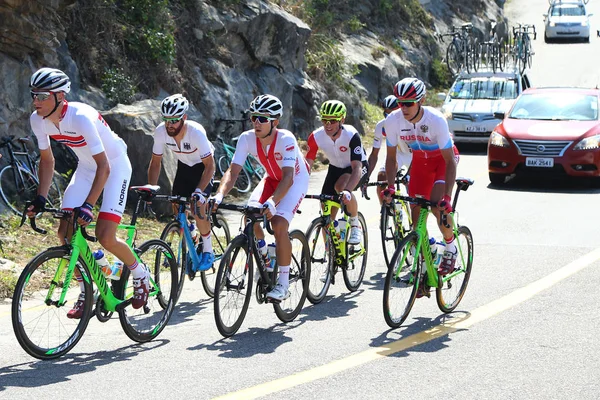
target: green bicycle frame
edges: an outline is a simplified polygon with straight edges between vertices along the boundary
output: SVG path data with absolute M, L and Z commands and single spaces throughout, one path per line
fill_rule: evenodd
M 332 240 L 335 250 L 336 257 L 335 258 L 335 265 L 339 267 L 343 266 L 346 262 L 347 253 L 346 252 L 347 248 L 346 243 L 350 229 L 350 225 L 348 220 L 348 216 L 342 213 L 343 217 L 346 222 L 344 240 L 343 240 L 338 236 L 334 226 L 334 221 L 331 217 L 332 208 L 340 208 L 339 203 L 329 200 L 323 201 L 322 215 L 327 222 L 327 231 Z M 365 248 L 361 245 L 360 251 L 355 251 L 348 255 L 348 261 L 351 261 L 365 253 Z
M 63 282 L 71 282 L 76 266 L 78 260 L 80 256 L 91 273 L 91 280 L 96 283 L 100 295 L 104 302 L 104 308 L 108 311 L 116 311 L 116 307 L 127 299 L 117 299 L 113 293 L 101 268 L 96 261 L 86 239 L 81 232 L 81 227 L 78 225 L 69 245 L 72 249 L 70 258 L 61 260 L 49 289 L 45 300 L 46 304 L 50 304 L 55 289 L 62 276 L 65 267 L 68 268 Z M 123 229 L 127 230 L 127 237 L 126 242 L 131 249 L 135 238 L 136 229 L 134 225 L 119 224 L 117 229 Z M 66 300 L 69 284 L 64 284 L 57 306 L 63 306 L 67 302 Z M 83 273 L 81 278 L 90 284 L 90 277 Z M 133 251 L 137 262 L 142 263 L 137 254 Z M 151 276 L 150 279 L 153 287 L 158 288 Z M 148 295 L 157 295 L 158 289 Z M 90 224 L 89 227 L 93 228 L 96 224 Z M 131 297 L 132 293 L 125 297 L 127 298 Z

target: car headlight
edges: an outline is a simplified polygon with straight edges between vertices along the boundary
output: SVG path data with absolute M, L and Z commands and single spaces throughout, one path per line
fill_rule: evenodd
M 490 139 L 490 145 L 498 147 L 509 147 L 510 145 L 508 141 L 504 136 L 500 134 L 495 131 L 494 130 L 491 134 Z
M 588 22 L 586 21 L 582 21 L 581 24 L 581 26 L 585 27 L 588 26 Z
M 551 27 L 555 27 L 555 25 L 556 25 L 554 21 L 550 21 L 549 26 Z
M 447 120 L 452 120 L 453 118 L 452 112 L 449 110 L 444 110 L 444 115 Z
M 600 148 L 600 134 L 592 136 L 583 139 L 579 142 L 573 147 L 573 150 L 591 150 Z

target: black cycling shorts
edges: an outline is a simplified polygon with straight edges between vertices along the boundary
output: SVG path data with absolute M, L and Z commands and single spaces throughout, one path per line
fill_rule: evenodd
M 339 178 L 343 175 L 352 173 L 352 168 L 351 166 L 343 168 L 336 167 L 330 164 L 328 170 L 322 189 L 321 194 L 334 195 L 338 194 L 335 190 L 335 185 Z M 353 191 L 359 188 L 362 184 L 366 183 L 367 179 L 368 165 L 367 161 L 363 161 L 362 164 L 361 174 L 361 178 L 356 186 Z
M 195 164 L 194 166 L 189 166 L 179 161 L 178 162 L 177 170 L 172 189 L 172 195 L 176 195 L 188 197 L 194 192 L 198 185 L 205 169 L 205 165 L 202 163 Z M 203 189 L 204 192 L 210 195 L 212 189 L 213 181 L 212 178 L 207 187 Z

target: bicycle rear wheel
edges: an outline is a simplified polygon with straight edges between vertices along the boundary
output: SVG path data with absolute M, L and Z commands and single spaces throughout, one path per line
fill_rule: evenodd
M 242 167 L 240 171 L 237 179 L 234 186 L 240 193 L 245 193 L 249 191 L 251 186 L 251 178 L 245 168 L 246 167 Z M 218 168 L 223 176 L 229 168 L 231 163 L 231 159 L 228 155 L 224 155 L 219 158 L 218 163 Z
M 351 245 L 346 242 L 347 248 L 347 264 L 343 269 L 343 276 L 346 287 L 351 292 L 358 290 L 363 280 L 366 271 L 368 250 L 368 236 L 367 225 L 363 215 L 359 211 L 358 215 L 359 223 L 363 233 L 363 242 L 357 245 Z
M 320 217 L 312 221 L 307 231 L 306 236 L 309 247 L 309 251 L 311 270 L 307 294 L 308 300 L 313 304 L 317 304 L 323 301 L 328 291 L 331 281 L 331 264 L 334 259 L 334 249 L 333 244 L 329 235 L 326 231 L 327 227 L 323 224 L 323 220 Z
M 213 265 L 210 269 L 201 272 L 201 281 L 206 294 L 211 298 L 213 298 L 218 266 L 227 246 L 231 239 L 228 224 L 224 216 L 219 213 L 216 218 L 220 226 L 220 228 L 216 226 L 211 226 L 211 233 L 212 245 L 215 258 Z
M 438 287 L 436 290 L 436 300 L 441 311 L 447 313 L 451 312 L 457 307 L 465 293 L 469 280 L 472 268 L 473 258 L 473 239 L 470 230 L 465 226 L 458 227 L 457 246 L 459 251 L 455 266 L 455 271 L 445 276 L 438 276 Z
M 130 304 L 123 308 L 119 309 L 119 318 L 124 332 L 133 340 L 137 342 L 147 342 L 157 337 L 167 324 L 172 314 L 177 297 L 178 270 L 174 255 L 167 243 L 159 239 L 151 239 L 141 244 L 136 251 L 140 259 L 149 271 L 154 282 L 150 282 L 150 288 L 147 305 L 135 310 Z M 133 276 L 128 268 L 124 268 L 120 280 L 117 285 L 117 297 L 126 300 L 131 299 L 133 295 Z
M 383 204 L 380 213 L 380 233 L 382 241 L 382 247 L 386 264 L 386 267 L 390 263 L 392 256 L 406 232 L 408 232 L 410 228 L 410 211 L 405 202 L 394 200 L 394 206 Z M 399 224 L 395 223 L 397 217 Z M 400 212 L 400 216 L 396 214 Z
M 253 265 L 252 258 L 249 252 L 249 245 L 246 237 L 242 235 L 235 237 L 226 249 L 220 262 L 215 284 L 214 309 L 215 322 L 220 333 L 225 337 L 229 337 L 235 334 L 239 329 L 246 315 L 252 293 L 253 275 Z
M 462 55 L 458 48 L 457 44 L 453 40 L 453 42 L 449 44 L 446 54 L 446 62 L 450 72 L 455 77 L 460 71 L 462 67 Z
M 0 194 L 3 200 L 12 212 L 20 216 L 24 209 L 25 205 L 28 200 L 32 200 L 36 197 L 38 184 L 37 181 L 33 175 L 27 171 L 22 169 L 20 170 L 23 178 L 22 181 L 16 168 L 11 165 L 4 167 L 0 172 Z
M 68 291 L 65 304 L 58 304 L 62 291 L 65 286 L 65 278 L 71 253 L 66 248 L 56 247 L 42 252 L 33 258 L 24 269 L 20 276 L 16 285 L 12 300 L 12 325 L 17 339 L 22 348 L 33 357 L 43 360 L 58 358 L 66 354 L 76 345 L 83 335 L 92 315 L 93 296 L 93 289 L 91 276 L 80 258 L 75 267 L 87 279 L 83 279 L 85 300 L 82 319 L 68 319 L 67 313 L 72 305 L 76 302 L 81 291 L 74 276 L 68 284 Z M 47 298 L 50 287 L 57 282 L 51 297 Z
M 174 254 L 174 260 L 179 269 L 177 284 L 176 301 L 178 301 L 182 292 L 186 275 L 187 261 L 187 247 L 180 224 L 178 220 L 172 220 L 166 225 L 161 234 L 160 239 L 166 242 L 170 247 Z M 161 304 L 165 307 L 166 307 L 166 304 Z
M 289 322 L 295 319 L 301 311 L 306 299 L 310 280 L 310 252 L 307 240 L 303 232 L 297 229 L 289 232 L 292 248 L 292 257 L 289 274 L 289 288 L 290 296 L 285 300 L 279 303 L 273 303 L 274 310 L 278 318 L 283 322 Z
M 386 323 L 392 328 L 398 328 L 405 320 L 408 316 L 416 298 L 422 272 L 422 257 L 417 255 L 421 252 L 417 249 L 418 235 L 414 232 L 410 232 L 401 242 L 393 256 L 387 272 L 384 289 L 383 304 L 383 312 Z M 414 256 L 418 256 L 416 260 Z

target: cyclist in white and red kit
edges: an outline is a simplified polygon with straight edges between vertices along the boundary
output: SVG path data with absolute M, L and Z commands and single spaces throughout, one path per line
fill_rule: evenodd
M 123 140 L 114 133 L 97 110 L 90 106 L 79 102 L 68 102 L 65 97 L 70 91 L 70 79 L 65 73 L 57 69 L 43 68 L 32 74 L 30 82 L 31 94 L 35 109 L 30 118 L 31 127 L 37 138 L 40 152 L 39 184 L 37 196 L 27 213 L 31 217 L 44 208 L 54 169 L 55 161 L 50 144 L 50 137 L 71 148 L 78 157 L 78 165 L 64 194 L 61 207 L 66 210 L 79 209 L 78 223 L 83 226 L 90 224 L 94 218 L 93 209 L 99 197 L 103 192 L 103 198 L 95 231 L 95 235 L 102 246 L 121 260 L 132 271 L 134 291 L 132 301 L 133 308 L 139 309 L 147 302 L 149 289 L 149 272 L 143 264 L 138 262 L 136 257 L 126 243 L 117 237 L 116 232 L 124 212 L 132 169 L 127 154 L 127 147 Z M 68 312 L 67 317 L 75 319 L 81 318 L 85 299 L 83 280 L 77 269 L 75 274 L 80 286 L 81 293 L 72 310 Z M 59 238 L 63 244 L 68 233 L 69 222 L 62 220 L 58 230 Z
M 289 274 L 291 262 L 291 242 L 289 236 L 289 225 L 308 189 L 309 170 L 306 162 L 299 148 L 296 138 L 292 132 L 277 127 L 283 112 L 283 105 L 277 97 L 267 94 L 256 97 L 251 103 L 249 109 L 254 129 L 243 132 L 238 139 L 235 153 L 230 166 L 222 178 L 217 194 L 213 197 L 216 208 L 233 187 L 248 155 L 252 155 L 259 160 L 267 173 L 251 194 L 248 204 L 252 206 L 266 205 L 268 208 L 266 212 L 274 231 L 276 246 L 276 258 L 279 272 L 277 285 L 266 295 L 271 299 L 281 301 L 289 298 Z M 260 225 L 255 224 L 255 233 L 257 240 L 264 239 L 264 233 Z

